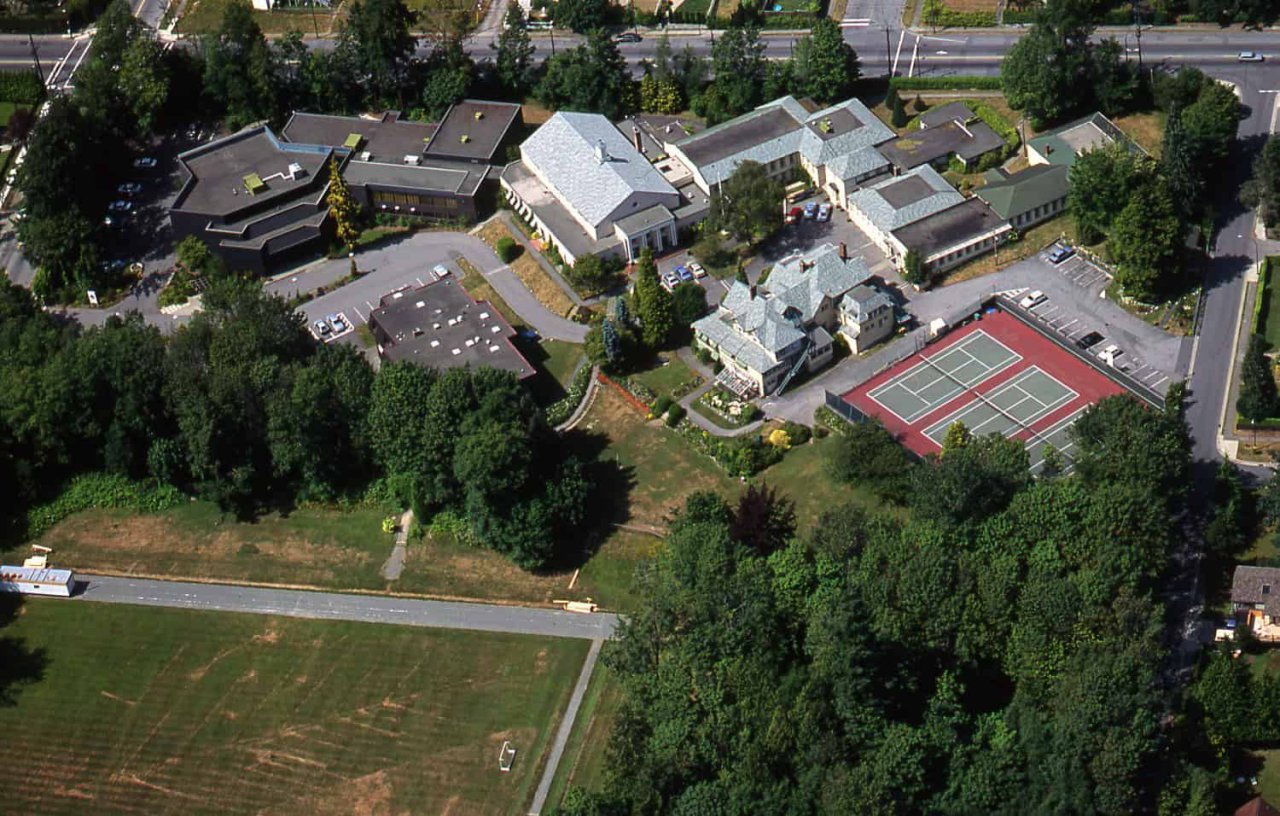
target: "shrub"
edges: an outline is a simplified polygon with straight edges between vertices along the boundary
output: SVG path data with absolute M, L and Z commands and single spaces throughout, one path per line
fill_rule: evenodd
M 502 262 L 508 264 L 514 261 L 521 253 L 522 247 L 515 242 L 512 238 L 504 236 L 497 241 L 495 247 L 496 254 Z
M 686 415 L 686 411 L 683 406 L 676 404 L 672 404 L 666 414 L 666 424 L 670 427 L 676 427 Z
M 176 506 L 184 501 L 183 494 L 171 485 L 150 481 L 138 482 L 117 474 L 101 473 L 88 473 L 74 478 L 54 500 L 27 510 L 26 533 L 31 538 L 38 538 L 59 522 L 72 514 L 89 509 L 122 509 L 139 513 L 156 513 Z
M 1001 90 L 1001 80 L 999 76 L 971 76 L 956 75 L 950 76 L 895 77 L 890 80 L 890 87 L 892 91 L 914 90 Z
M 792 446 L 796 446 L 806 444 L 812 436 L 812 433 L 808 426 L 793 422 L 788 421 L 783 424 L 783 429 L 787 434 L 791 442 Z
M 772 431 L 767 438 L 767 442 L 775 448 L 784 451 L 788 450 L 792 446 L 792 442 L 786 431 L 782 427 Z
M 567 421 L 572 415 L 584 398 L 592 375 L 592 369 L 590 365 L 583 365 L 576 373 L 564 398 L 549 406 L 544 411 L 548 424 L 554 427 Z
M 667 413 L 668 409 L 670 409 L 673 403 L 672 399 L 666 395 L 662 395 L 657 398 L 652 407 L 652 412 L 656 417 L 660 417 Z
M 37 74 L 30 70 L 0 72 L 0 100 L 19 104 L 34 105 L 40 102 L 44 96 L 44 86 Z

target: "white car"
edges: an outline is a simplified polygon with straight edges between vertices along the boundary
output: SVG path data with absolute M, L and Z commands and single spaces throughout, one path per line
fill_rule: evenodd
M 679 278 L 672 272 L 669 271 L 662 274 L 661 285 L 669 291 L 672 291 L 680 282 Z
M 693 273 L 694 277 L 699 279 L 707 276 L 708 274 L 701 264 L 695 261 L 690 261 L 686 266 L 689 271 Z
M 1043 291 L 1035 290 L 1024 297 L 1019 304 L 1022 309 L 1031 309 L 1039 305 L 1045 301 L 1046 297 Z
M 1264 56 L 1258 52 L 1252 51 L 1243 51 L 1238 53 L 1237 60 L 1239 62 L 1264 62 Z
M 434 266 L 432 271 L 437 279 L 443 278 L 449 276 L 451 273 L 447 266 L 440 264 Z

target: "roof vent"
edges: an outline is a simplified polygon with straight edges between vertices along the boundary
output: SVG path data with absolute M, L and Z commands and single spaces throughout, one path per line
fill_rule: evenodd
M 474 120 L 482 120 L 484 117 L 484 112 L 481 110 L 476 110 L 474 113 Z
M 403 164 L 415 166 L 420 165 L 421 157 L 415 154 L 406 154 L 403 158 Z
M 462 134 L 460 137 L 460 141 L 462 144 L 466 144 L 470 142 L 472 138 L 467 134 Z
M 372 160 L 372 155 L 370 151 L 364 151 L 359 154 L 359 158 L 361 161 L 368 162 Z
M 1262 587 L 1262 595 L 1269 595 L 1272 587 L 1268 584 L 1264 584 Z
M 305 175 L 305 172 L 301 164 L 295 162 L 288 165 L 288 174 L 291 181 L 296 179 L 301 176 Z
M 611 160 L 611 158 L 605 143 L 604 139 L 598 139 L 595 148 L 595 154 L 599 164 L 603 164 Z

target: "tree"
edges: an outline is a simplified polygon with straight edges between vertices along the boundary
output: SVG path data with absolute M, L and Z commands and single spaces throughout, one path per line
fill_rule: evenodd
M 621 340 L 615 325 L 611 319 L 607 318 L 601 324 L 601 337 L 604 354 L 604 362 L 612 367 L 618 366 L 623 358 L 623 349 Z
M 903 277 L 905 281 L 917 287 L 924 286 L 928 281 L 928 274 L 924 265 L 923 258 L 917 249 L 909 248 L 903 259 Z
M 356 224 L 359 211 L 359 206 L 352 196 L 345 180 L 342 176 L 335 156 L 331 155 L 328 163 L 329 187 L 326 196 L 326 204 L 334 220 L 338 240 L 352 251 L 360 231 Z
M 608 0 L 559 0 L 555 5 L 555 24 L 560 28 L 567 28 L 579 34 L 587 34 L 601 29 L 606 25 L 609 9 Z
M 418 17 L 401 0 L 358 0 L 351 7 L 337 47 L 346 63 L 355 71 L 358 84 L 364 87 L 370 102 L 403 104 L 410 80 L 411 62 L 418 43 L 410 32 Z
M 167 64 L 163 56 L 163 49 L 154 37 L 148 34 L 136 38 L 127 48 L 119 72 L 119 85 L 124 101 L 138 134 L 148 134 L 153 131 L 160 113 L 168 99 L 170 78 Z
M 860 76 L 860 66 L 857 54 L 845 40 L 837 22 L 827 17 L 823 17 L 814 23 L 809 35 L 796 43 L 794 54 L 794 82 L 798 92 L 823 104 L 833 103 L 851 96 L 853 85 Z
M 1138 187 L 1154 183 L 1154 168 L 1149 161 L 1132 153 L 1120 144 L 1113 144 L 1104 148 L 1087 151 L 1077 158 L 1069 172 L 1068 209 L 1076 225 L 1079 240 L 1086 244 L 1098 243 L 1111 229 L 1113 224 Z
M 645 248 L 635 264 L 634 283 L 634 311 L 640 324 L 641 340 L 650 350 L 662 347 L 670 336 L 674 327 L 673 302 L 672 294 L 661 286 L 651 250 Z
M 705 315 L 707 311 L 706 290 L 694 282 L 684 282 L 675 287 L 673 291 L 673 308 L 676 326 L 686 327 Z
M 1269 417 L 1275 415 L 1280 404 L 1271 365 L 1266 355 L 1266 341 L 1261 335 L 1252 333 L 1242 365 L 1240 387 L 1236 408 L 1241 417 L 1251 424 L 1256 424 Z
M 731 175 L 712 192 L 712 227 L 725 229 L 738 240 L 757 243 L 774 234 L 782 225 L 783 186 L 780 181 L 770 178 L 763 165 L 750 159 L 738 164 Z
M 896 128 L 903 128 L 908 124 L 909 118 L 904 105 L 900 97 L 895 97 L 892 107 L 891 116 L 891 123 Z
M 509 4 L 504 19 L 503 26 L 496 44 L 496 66 L 499 79 L 512 96 L 519 98 L 533 87 L 535 69 L 534 58 L 536 48 L 532 43 L 526 28 L 526 19 L 520 4 Z
M 1010 107 L 1023 113 L 1036 129 L 1064 120 L 1085 107 L 1089 100 L 1091 75 L 1086 28 L 1082 42 L 1079 31 L 1073 31 L 1071 37 L 1064 36 L 1050 27 L 1038 23 L 1007 52 L 1001 64 L 1001 80 Z
M 674 77 L 670 74 L 660 77 L 655 73 L 646 73 L 641 79 L 639 87 L 641 109 L 647 112 L 666 114 L 673 114 L 683 110 L 685 105 L 681 87 Z
M 202 50 L 204 57 L 204 93 L 213 105 L 226 112 L 228 127 L 237 128 L 255 121 L 273 118 L 277 112 L 274 57 L 248 3 L 244 0 L 235 0 L 227 4 L 219 28 L 203 40 Z
M 777 489 L 765 484 L 757 485 L 751 484 L 739 498 L 737 505 L 733 512 L 729 527 L 729 535 L 758 556 L 766 557 L 785 546 L 795 532 L 796 520 L 794 503 L 784 496 L 779 496 Z
M 100 254 L 96 241 L 94 224 L 74 211 L 49 216 L 30 217 L 22 222 L 21 234 L 24 242 L 26 255 L 39 268 L 31 289 L 36 295 L 51 302 L 63 302 L 82 298 L 87 289 L 94 288 L 96 279 L 100 272 Z
M 1156 180 L 1138 186 L 1116 219 L 1107 249 L 1116 265 L 1116 279 L 1130 297 L 1148 300 L 1157 296 L 1161 288 L 1171 283 L 1181 271 L 1181 255 L 1183 244 L 1183 227 L 1167 187 Z
M 837 481 L 854 484 L 865 484 L 881 496 L 896 501 L 905 499 L 906 482 L 911 469 L 911 462 L 905 450 L 879 422 L 865 421 L 849 425 L 830 447 L 824 464 L 827 474 Z
M 758 30 L 752 27 L 743 28 L 734 26 L 725 30 L 712 47 L 712 70 L 715 77 L 712 84 L 718 104 L 715 110 L 707 110 L 706 115 L 711 123 L 742 114 L 759 104 L 766 72 L 765 44 L 760 40 Z
M 1175 113 L 1167 117 L 1159 166 L 1163 180 L 1167 184 L 1180 216 L 1186 222 L 1190 222 L 1198 209 L 1203 208 L 1204 190 L 1207 179 L 1196 155 L 1196 146 L 1183 126 L 1181 117 Z
M 548 107 L 559 110 L 570 110 L 600 113 L 610 118 L 617 118 L 626 108 L 631 84 L 625 60 L 608 34 L 602 31 L 595 31 L 584 44 L 561 52 L 545 61 L 545 75 L 535 90 L 535 96 Z
M 1244 185 L 1240 195 L 1241 201 L 1249 207 L 1257 209 L 1259 216 L 1268 228 L 1273 228 L 1280 223 L 1280 139 L 1272 135 L 1267 140 L 1259 154 L 1254 160 L 1251 179 Z
M 1092 48 L 1090 69 L 1094 100 L 1098 109 L 1108 116 L 1119 116 L 1132 110 L 1136 102 L 1139 86 L 1134 67 L 1127 59 L 1123 46 L 1112 36 Z
M 944 457 L 949 453 L 964 447 L 972 441 L 972 434 L 962 421 L 957 420 L 949 425 L 946 430 L 942 444 L 941 456 Z
M 1227 160 L 1231 145 L 1236 135 L 1240 118 L 1240 103 L 1232 89 L 1218 82 L 1209 81 L 1204 83 L 1196 100 L 1180 112 L 1181 123 L 1194 147 L 1194 154 L 1208 177 Z
M 466 97 L 472 82 L 475 66 L 469 55 L 465 52 L 460 38 L 450 37 L 435 49 L 429 62 L 427 79 L 424 85 L 421 99 L 425 118 L 435 121 L 441 120 L 451 106 L 461 101 Z

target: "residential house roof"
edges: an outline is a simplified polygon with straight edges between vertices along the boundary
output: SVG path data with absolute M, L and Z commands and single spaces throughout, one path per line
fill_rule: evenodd
M 1050 164 L 1033 166 L 1011 175 L 993 173 L 986 184 L 974 193 L 989 205 L 1001 217 L 1010 220 L 1021 214 L 1062 199 L 1067 196 L 1069 168 L 1063 165 Z
M 958 120 L 962 122 L 966 122 L 974 118 L 975 114 L 964 102 L 957 101 L 930 108 L 919 116 L 919 122 L 922 128 L 936 127 L 942 124 Z
M 1269 616 L 1280 616 L 1280 568 L 1241 565 L 1236 567 L 1233 577 L 1231 599 L 1233 603 L 1250 605 L 1263 604 L 1265 613 Z
M 859 322 L 867 319 L 881 308 L 892 307 L 893 301 L 886 293 L 873 286 L 863 283 L 853 288 L 842 298 L 840 308 Z
M 888 233 L 926 217 L 961 203 L 965 198 L 947 183 L 938 172 L 927 164 L 900 176 L 894 177 L 873 186 L 861 189 L 849 196 L 850 207 L 857 209 L 883 233 Z
M 1079 155 L 1089 150 L 1098 149 L 1117 142 L 1123 144 L 1132 151 L 1141 151 L 1140 147 L 1119 129 L 1114 123 L 1101 113 L 1094 113 L 1056 129 L 1034 137 L 1028 140 L 1028 146 L 1052 164 L 1071 166 Z
M 553 190 L 557 197 L 593 226 L 598 226 L 630 196 L 638 192 L 677 195 L 676 190 L 608 119 L 598 114 L 557 112 L 521 145 L 522 158 Z
M 801 319 L 807 322 L 812 320 L 825 299 L 836 300 L 853 288 L 872 276 L 863 258 L 842 260 L 838 249 L 832 245 L 826 244 L 809 253 L 784 259 L 775 264 L 763 287 L 779 301 L 797 309 Z
M 1005 141 L 985 122 L 978 120 L 968 123 L 949 121 L 929 128 L 913 131 L 879 148 L 884 157 L 900 169 L 908 170 L 918 166 L 935 162 L 955 155 L 967 162 L 1002 147 Z
M 798 153 L 815 165 L 825 165 L 840 156 L 891 140 L 894 134 L 855 97 L 827 108 L 811 112 L 793 97 L 789 96 L 772 101 L 734 119 L 672 143 L 672 147 L 697 168 L 708 185 L 716 185 L 729 176 L 740 162 L 751 160 L 764 164 Z
M 927 260 L 961 245 L 970 243 L 985 235 L 1010 230 L 1007 221 L 999 216 L 984 202 L 976 198 L 970 198 L 956 205 L 932 214 L 893 231 L 894 235 L 905 248 L 914 249 Z

